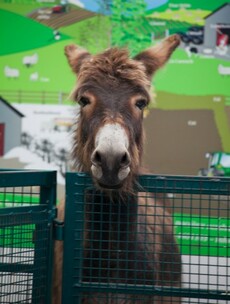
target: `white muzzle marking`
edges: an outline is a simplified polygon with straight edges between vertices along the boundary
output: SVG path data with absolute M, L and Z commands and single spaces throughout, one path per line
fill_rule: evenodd
M 100 155 L 106 156 L 106 163 L 109 170 L 113 170 L 114 163 L 114 159 L 119 155 L 129 155 L 128 149 L 129 147 L 129 140 L 124 128 L 118 123 L 112 124 L 106 124 L 100 128 L 97 134 L 95 140 L 95 147 L 94 154 L 96 150 Z M 99 179 L 102 177 L 103 173 L 102 169 L 99 163 L 93 162 L 91 168 L 92 173 L 95 178 Z M 130 171 L 129 162 L 127 166 L 121 166 L 118 172 L 118 178 L 121 182 L 127 177 Z

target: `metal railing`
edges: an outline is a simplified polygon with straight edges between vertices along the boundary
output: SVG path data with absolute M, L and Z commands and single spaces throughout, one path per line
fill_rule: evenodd
M 0 96 L 4 97 L 8 102 L 23 103 L 44 104 L 61 104 L 70 103 L 71 101 L 69 98 L 69 93 L 61 92 L 41 91 L 27 91 L 19 90 L 15 91 L 7 90 L 0 90 Z
M 114 200 L 95 189 L 91 177 L 83 173 L 66 173 L 66 199 L 65 222 L 58 228 L 64 242 L 63 291 L 62 304 L 99 303 L 131 303 L 136 304 L 151 303 L 161 303 L 167 296 L 167 303 L 206 303 L 227 304 L 230 300 L 230 282 L 229 270 L 230 262 L 230 178 L 219 178 L 149 175 L 140 176 L 134 193 L 126 195 L 126 204 L 119 196 Z M 46 304 L 51 303 L 51 292 L 53 239 L 57 232 L 54 225 L 56 216 L 56 179 L 55 172 L 47 172 L 15 170 L 0 170 L 0 302 L 6 304 L 19 303 Z M 168 213 L 164 213 L 165 207 L 171 211 L 175 239 L 180 253 L 181 262 L 175 249 L 175 242 L 167 238 Z M 156 267 L 159 267 L 154 259 L 156 253 L 161 255 L 160 275 L 157 280 L 155 276 Z M 182 283 L 175 284 L 178 278 L 182 262 Z M 135 209 L 135 203 L 140 200 L 139 207 Z M 160 224 L 164 226 L 163 230 L 158 230 Z M 163 243 L 159 242 L 159 237 L 163 239 Z
M 40 172 L 8 170 L 0 170 L 0 303 L 11 303 L 51 304 L 51 298 L 53 243 L 53 221 L 56 216 L 56 172 Z
M 167 303 L 229 303 L 230 299 L 229 287 L 230 283 L 229 271 L 230 261 L 230 179 L 222 178 L 183 177 L 177 176 L 141 176 L 139 180 L 140 187 L 135 196 L 137 200 L 141 198 L 146 215 L 128 206 L 135 204 L 135 198 L 127 199 L 125 208 L 122 201 L 109 200 L 101 192 L 94 189 L 91 179 L 88 175 L 73 173 L 67 173 L 66 189 L 67 193 L 65 231 L 64 235 L 63 304 L 79 303 L 165 303 L 163 298 L 167 298 Z M 175 233 L 182 260 L 182 284 L 178 284 L 171 279 L 178 276 L 178 260 L 174 254 L 174 245 L 158 227 L 163 214 L 155 202 L 159 200 L 166 205 L 170 202 Z M 161 248 L 159 252 L 154 253 L 162 255 L 161 266 L 155 263 L 150 248 Z M 161 267 L 159 279 L 154 276 L 154 269 Z M 126 231 L 127 227 L 138 227 L 137 231 Z M 150 281 L 151 271 L 147 264 L 152 263 L 152 284 Z M 158 240 L 160 236 L 164 242 L 162 247 Z M 166 267 L 171 268 L 171 274 L 167 273 Z M 136 240 L 136 244 L 131 244 L 129 240 Z M 136 218 L 136 222 L 132 223 L 132 217 Z M 142 242 L 138 243 L 138 235 Z M 148 198 L 154 198 L 153 202 Z M 164 276 L 169 279 L 162 279 Z

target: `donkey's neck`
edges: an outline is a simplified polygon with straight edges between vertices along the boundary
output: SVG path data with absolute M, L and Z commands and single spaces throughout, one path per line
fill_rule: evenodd
M 121 195 L 115 192 L 110 195 L 104 194 L 100 192 L 94 192 L 90 197 L 89 202 L 87 207 L 88 221 L 88 227 L 94 240 L 98 239 L 102 241 L 106 245 L 107 242 L 109 242 L 111 247 L 111 242 L 117 245 L 119 248 L 124 241 L 132 241 L 135 234 L 137 222 L 137 198 L 133 195 Z
M 100 192 L 93 192 L 88 195 L 86 209 L 86 224 L 85 237 L 86 235 L 84 270 L 84 280 L 88 280 L 92 275 L 97 282 L 97 280 L 104 281 L 113 280 L 113 278 L 119 277 L 121 282 L 125 278 L 125 274 L 117 274 L 124 269 L 131 269 L 132 265 L 128 261 L 132 260 L 131 256 L 135 249 L 135 245 L 137 218 L 137 206 L 136 199 L 132 196 L 122 196 L 115 194 L 109 195 L 105 195 Z
M 98 191 L 89 195 L 86 213 L 87 219 L 86 231 L 85 235 L 87 240 L 85 248 L 84 273 L 84 280 L 92 280 L 92 275 L 95 281 L 100 281 L 111 282 L 119 280 L 119 282 L 141 284 L 153 281 L 153 270 L 147 258 L 148 253 L 145 252 L 138 230 L 142 228 L 138 226 L 138 208 L 137 199 L 134 195 L 126 196 L 121 196 L 114 194 L 112 196 L 102 195 Z

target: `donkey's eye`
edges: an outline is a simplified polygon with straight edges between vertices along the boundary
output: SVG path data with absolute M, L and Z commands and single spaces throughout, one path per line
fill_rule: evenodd
M 89 104 L 90 104 L 90 102 L 89 98 L 85 97 L 82 96 L 79 100 L 78 102 L 80 106 L 84 107 Z
M 141 99 L 137 100 L 135 104 L 136 106 L 137 107 L 141 110 L 145 108 L 147 105 L 147 101 L 144 99 Z

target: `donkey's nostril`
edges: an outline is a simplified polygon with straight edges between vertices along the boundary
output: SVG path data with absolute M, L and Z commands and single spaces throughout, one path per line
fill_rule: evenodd
M 121 168 L 125 168 L 129 166 L 131 161 L 130 158 L 128 151 L 112 153 L 114 154 L 109 156 L 107 155 L 109 154 L 104 152 L 106 151 L 101 151 L 97 149 L 93 153 L 91 159 L 92 164 L 96 167 L 100 167 L 104 169 L 102 170 L 108 170 L 110 171 L 116 169 L 114 170 L 118 170 Z
M 96 163 L 101 164 L 102 160 L 101 155 L 97 150 L 94 157 L 94 159 Z
M 94 165 L 101 166 L 102 162 L 102 158 L 100 153 L 99 151 L 95 151 L 92 156 L 91 159 L 91 160 Z
M 121 157 L 120 161 L 120 165 L 121 167 L 125 167 L 129 165 L 130 163 L 130 157 L 128 153 L 126 151 Z

